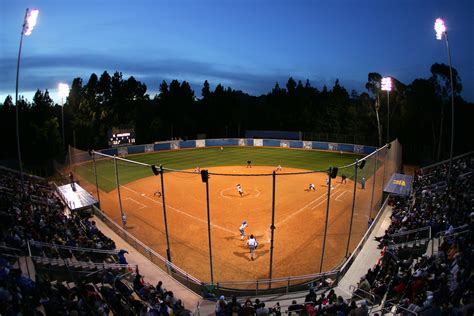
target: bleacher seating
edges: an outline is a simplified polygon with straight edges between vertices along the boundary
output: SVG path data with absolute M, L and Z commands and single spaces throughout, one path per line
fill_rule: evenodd
M 21 191 L 21 186 L 18 174 L 4 169 L 0 169 L 0 315 L 95 315 L 109 315 L 109 311 L 116 315 L 185 315 L 190 313 L 173 293 L 146 283 L 139 271 L 138 267 L 127 263 L 124 255 L 126 251 L 115 249 L 115 243 L 97 229 L 94 221 L 79 214 L 71 213 L 45 181 L 30 176 L 25 177 L 25 189 Z M 24 271 L 20 259 L 26 257 L 34 263 L 35 271 Z
M 384 236 L 376 237 L 385 254 L 379 264 L 369 271 L 366 277 L 370 279 L 370 292 L 382 297 L 386 303 L 386 309 L 396 313 L 424 315 L 436 314 L 445 315 L 470 315 L 474 314 L 473 279 L 472 275 L 474 212 L 474 183 L 473 178 L 474 156 L 472 153 L 454 161 L 451 176 L 451 183 L 447 183 L 447 163 L 441 164 L 433 168 L 422 170 L 416 174 L 413 193 L 409 198 L 393 197 L 390 202 L 393 207 L 390 226 Z M 433 254 L 428 254 L 428 241 L 445 236 Z M 408 238 L 411 232 L 422 232 L 424 227 L 430 227 L 432 238 L 426 238 L 426 234 L 413 234 Z

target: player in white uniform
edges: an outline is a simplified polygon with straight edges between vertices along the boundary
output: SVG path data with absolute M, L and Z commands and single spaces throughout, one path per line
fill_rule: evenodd
M 282 169 L 281 165 L 279 165 L 277 166 L 275 171 L 277 172 L 282 170 Z
M 250 251 L 251 259 L 252 260 L 254 260 L 254 250 L 257 249 L 258 243 L 252 233 L 247 241 L 247 244 Z
M 243 196 L 243 192 L 242 188 L 240 184 L 236 184 L 236 188 L 241 197 Z
M 241 236 L 241 240 L 244 240 L 245 234 L 245 229 L 247 226 L 247 222 L 248 221 L 244 220 L 241 225 L 239 229 Z
M 310 183 L 308 189 L 308 191 L 312 191 L 310 190 L 316 191 L 315 185 L 312 183 Z

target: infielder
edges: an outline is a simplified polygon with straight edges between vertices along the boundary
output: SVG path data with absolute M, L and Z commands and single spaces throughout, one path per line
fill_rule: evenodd
M 243 192 L 242 188 L 240 184 L 236 184 L 236 188 L 238 193 L 239 193 L 241 197 L 243 196 Z
M 254 260 L 254 250 L 257 249 L 258 243 L 252 233 L 247 241 L 247 244 L 249 248 L 251 257 L 251 260 Z
M 277 172 L 282 170 L 282 169 L 281 165 L 279 165 L 277 166 L 275 171 Z
M 199 166 L 198 165 L 195 169 L 195 173 L 200 173 L 200 171 L 201 171 Z
M 316 191 L 315 185 L 312 183 L 310 183 L 308 189 L 308 191 L 312 191 L 310 190 Z
M 153 195 L 156 196 L 161 197 L 162 195 L 161 191 L 157 190 L 158 191 L 155 191 Z
M 241 236 L 241 240 L 244 240 L 245 235 L 245 231 L 244 231 L 247 226 L 247 222 L 248 221 L 244 220 L 241 225 L 239 229 Z

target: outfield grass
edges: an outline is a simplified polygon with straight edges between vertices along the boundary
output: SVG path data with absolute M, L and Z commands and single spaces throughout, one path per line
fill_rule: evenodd
M 223 149 L 211 147 L 171 151 L 166 151 L 128 156 L 127 159 L 149 164 L 161 165 L 165 168 L 181 170 L 188 169 L 193 169 L 197 166 L 204 168 L 220 166 L 246 165 L 247 160 L 251 160 L 253 166 L 273 166 L 282 165 L 283 168 L 288 167 L 309 170 L 326 170 L 331 166 L 339 167 L 349 164 L 362 157 L 361 155 L 335 152 L 311 150 L 301 150 L 278 148 L 246 147 L 227 147 Z M 150 168 L 129 163 L 118 161 L 119 176 L 120 184 L 122 185 L 153 174 Z M 98 160 L 97 165 L 97 173 L 99 181 L 99 187 L 103 190 L 108 192 L 116 188 L 114 164 L 112 160 Z M 95 183 L 92 162 L 76 166 L 75 172 L 91 183 Z M 369 173 L 374 171 L 369 162 L 361 172 L 361 176 L 369 177 Z M 350 178 L 355 170 L 351 168 L 338 173 L 344 173 Z

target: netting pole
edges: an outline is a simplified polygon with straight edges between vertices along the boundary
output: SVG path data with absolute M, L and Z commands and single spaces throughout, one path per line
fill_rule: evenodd
M 350 218 L 349 232 L 346 250 L 345 257 L 347 258 L 349 252 L 349 248 L 351 237 L 353 221 L 353 219 L 355 208 L 355 202 L 357 185 L 358 169 L 358 165 L 359 161 L 357 159 L 354 168 L 355 166 L 354 186 L 353 199 L 352 203 L 351 220 Z
M 96 152 L 92 151 L 92 156 L 94 169 L 94 173 L 96 185 L 97 196 L 99 204 L 99 209 L 100 207 L 100 199 L 99 190 L 98 179 L 96 166 L 95 153 Z
M 325 225 L 323 243 L 321 256 L 320 267 L 320 273 L 322 272 L 324 256 L 325 250 L 327 233 L 328 219 L 329 210 L 330 204 L 330 200 L 332 180 L 331 176 L 332 172 L 332 167 L 331 167 L 328 174 L 328 184 L 327 203 L 326 214 Z
M 160 165 L 160 169 L 161 187 L 161 193 L 163 209 L 164 221 L 165 226 L 165 230 L 167 246 L 166 252 L 168 261 L 171 262 L 171 256 L 169 238 L 167 220 L 166 207 L 165 200 L 164 181 L 164 173 L 162 165 Z
M 114 153 L 114 166 L 116 177 L 116 181 L 118 196 L 119 203 L 121 216 L 122 222 L 123 227 L 126 229 L 126 215 L 124 214 L 122 204 L 120 191 L 120 187 L 118 173 L 118 169 L 116 160 L 116 156 Z
M 370 218 L 372 218 L 373 208 L 373 203 L 374 195 L 376 180 L 377 165 L 378 161 L 378 151 L 374 156 L 375 163 L 374 164 L 373 181 L 371 198 L 370 207 Z
M 72 158 L 72 154 L 71 147 L 72 146 L 68 145 L 69 158 L 70 166 L 70 170 L 71 172 L 73 167 Z
M 211 284 L 214 284 L 213 279 L 213 271 L 212 252 L 211 234 L 210 215 L 210 211 L 209 192 L 209 187 L 208 183 L 209 181 L 207 178 L 205 182 L 206 184 L 206 198 L 207 210 L 208 230 L 209 249 L 210 263 L 210 274 Z
M 274 233 L 275 227 L 274 223 L 275 215 L 275 201 L 276 181 L 276 173 L 277 172 L 273 171 L 272 180 L 273 180 L 272 187 L 272 222 L 270 227 L 271 231 L 271 235 L 270 254 L 270 258 L 269 279 L 269 288 L 271 288 L 272 278 L 272 270 L 273 258 L 274 238 Z

